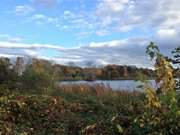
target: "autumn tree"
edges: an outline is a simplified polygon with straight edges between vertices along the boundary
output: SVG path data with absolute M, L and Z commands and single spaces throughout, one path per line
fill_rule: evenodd
M 26 89 L 35 90 L 41 90 L 46 92 L 47 91 L 53 87 L 55 83 L 56 78 L 55 78 L 52 68 L 51 64 L 47 61 L 35 60 L 33 60 L 32 64 L 29 65 L 23 73 L 22 77 L 23 79 L 23 84 Z
M 156 83 L 159 88 L 160 91 L 165 94 L 166 93 L 169 91 L 170 91 L 174 90 L 175 86 L 173 75 L 172 72 L 173 74 L 173 68 L 172 64 L 168 61 L 166 59 L 160 52 L 159 48 L 152 42 L 151 42 L 149 46 L 147 48 L 146 53 L 150 56 L 151 60 L 154 60 L 155 62 L 154 66 L 156 75 L 155 79 Z

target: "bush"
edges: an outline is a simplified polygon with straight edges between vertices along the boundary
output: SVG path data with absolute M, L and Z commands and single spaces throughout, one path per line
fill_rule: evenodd
M 134 125 L 131 131 L 138 135 L 143 134 L 150 134 L 157 135 L 155 134 L 169 135 L 180 134 L 180 109 L 178 105 L 177 96 L 177 94 L 175 90 L 175 82 L 173 76 L 173 70 L 172 66 L 159 51 L 158 47 L 151 43 L 147 48 L 147 53 L 150 55 L 151 59 L 155 59 L 156 85 L 159 86 L 157 91 L 156 91 L 152 88 L 149 86 L 145 86 L 147 100 L 145 101 L 146 105 L 144 109 L 145 110 L 143 114 L 141 116 L 137 116 L 135 120 L 134 121 Z

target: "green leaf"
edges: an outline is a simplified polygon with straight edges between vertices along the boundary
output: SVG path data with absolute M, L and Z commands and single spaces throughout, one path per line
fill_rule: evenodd
M 123 133 L 123 129 L 119 124 L 117 125 L 116 125 L 119 133 Z

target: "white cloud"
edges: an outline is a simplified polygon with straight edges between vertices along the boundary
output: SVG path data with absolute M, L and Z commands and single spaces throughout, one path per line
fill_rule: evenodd
M 56 17 L 51 17 L 41 14 L 36 14 L 29 18 L 30 21 L 33 21 L 37 23 L 37 24 L 41 24 L 48 23 L 55 24 L 55 26 L 58 22 L 58 18 Z
M 23 40 L 21 37 L 13 36 L 12 36 L 8 34 L 0 34 L 0 40 L 2 41 L 6 41 L 14 43 L 13 42 L 15 43 L 24 41 Z
M 42 48 L 47 49 L 56 49 L 57 50 L 62 51 L 65 49 L 62 47 L 54 45 L 42 44 L 32 44 L 18 43 L 4 42 L 0 42 L 0 48 L 15 49 L 44 49 Z
M 104 13 L 102 14 L 110 13 L 108 14 L 114 13 L 118 13 L 122 11 L 125 7 L 126 5 L 129 1 L 130 0 L 101 0 L 99 3 L 97 12 L 100 14 Z
M 17 57 L 19 56 L 17 55 L 4 54 L 0 53 L 0 57 L 12 58 Z
M 170 29 L 174 28 L 177 29 L 180 24 L 180 1 L 176 0 L 149 0 L 151 1 L 143 0 L 100 0 L 96 8 L 96 14 L 101 25 L 100 26 L 107 28 L 105 29 L 110 29 L 114 31 L 124 32 L 132 30 L 135 28 L 137 28 L 141 29 L 147 27 L 156 31 L 159 31 L 159 29 Z
M 34 44 L 13 43 L 7 42 L 0 42 L 0 54 L 27 56 L 41 58 L 43 58 L 55 61 L 62 64 L 66 64 L 71 61 L 81 66 L 83 66 L 89 61 L 90 61 L 96 65 L 112 64 L 139 65 L 148 66 L 148 64 L 146 60 L 145 51 L 145 39 L 127 39 L 125 40 L 119 40 L 104 42 L 93 42 L 85 46 L 82 46 L 74 48 L 64 48 L 56 45 Z M 47 50 L 49 52 L 53 51 L 57 52 L 55 56 L 49 56 L 49 54 L 47 54 Z M 41 51 L 44 50 L 46 51 Z
M 100 36 L 104 36 L 108 34 L 110 34 L 110 32 L 108 30 L 104 29 L 96 31 L 96 35 Z
M 162 38 L 167 38 L 176 37 L 177 35 L 177 33 L 175 29 L 159 29 L 157 32 L 158 36 Z
M 87 37 L 93 33 L 95 32 L 92 31 L 82 31 L 76 34 L 77 39 L 83 39 Z
M 76 15 L 70 11 L 69 10 L 65 10 L 63 14 L 63 18 L 66 19 L 71 19 L 76 17 Z
M 19 5 L 15 7 L 15 14 L 18 15 L 27 15 L 33 12 L 34 12 L 34 8 L 29 5 Z
M 39 14 L 37 13 L 28 19 L 34 21 L 39 24 L 46 23 L 50 23 L 54 25 L 60 30 L 78 30 L 78 34 L 86 31 L 90 35 L 105 36 L 110 35 L 114 32 L 124 33 L 133 30 L 137 29 L 140 31 L 144 32 L 144 28 L 149 32 L 153 31 L 152 35 L 156 35 L 160 31 L 163 29 L 176 29 L 177 33 L 180 33 L 180 28 L 177 27 L 180 25 L 180 1 L 176 0 L 149 0 L 151 1 L 145 0 L 97 0 L 97 4 L 95 8 L 91 10 L 85 11 L 87 10 L 81 10 L 75 13 L 75 10 L 67 9 L 58 17 L 47 16 L 43 14 Z M 57 5 L 59 2 L 59 0 L 31 0 L 31 5 L 21 5 L 16 7 L 17 13 L 23 13 L 27 14 L 29 12 L 33 13 L 32 3 L 37 4 L 44 5 Z M 63 1 L 61 4 L 63 5 Z M 92 31 L 88 32 L 87 31 Z
M 149 38 L 139 37 L 135 38 L 132 38 L 119 40 L 115 40 L 103 42 L 91 42 L 88 44 L 74 48 L 66 48 L 59 46 L 61 45 L 41 44 L 34 44 L 18 43 L 4 42 L 0 42 L 0 54 L 13 55 L 27 56 L 40 58 L 54 61 L 58 63 L 64 64 L 68 64 L 70 61 L 75 63 L 76 65 L 83 66 L 88 62 L 91 61 L 93 64 L 98 65 L 110 64 L 131 65 L 135 65 L 141 67 L 149 67 L 153 66 L 149 63 L 148 57 L 145 53 L 146 46 L 149 44 L 150 40 Z M 160 48 L 165 55 L 169 55 L 169 52 L 174 48 L 178 45 L 174 43 L 170 44 L 172 45 L 164 44 L 164 40 L 160 40 L 160 38 L 155 38 L 157 39 L 153 39 L 158 43 Z M 53 51 L 54 55 L 50 55 Z M 170 31 L 170 33 L 174 33 L 172 32 Z
M 37 57 L 38 56 L 38 52 L 37 51 L 25 49 L 24 52 L 26 54 L 27 54 L 32 57 Z
M 127 45 L 128 44 L 127 40 L 112 40 L 114 41 L 102 42 L 98 43 L 94 42 L 90 43 L 89 46 L 90 47 L 94 48 L 103 47 L 123 47 Z

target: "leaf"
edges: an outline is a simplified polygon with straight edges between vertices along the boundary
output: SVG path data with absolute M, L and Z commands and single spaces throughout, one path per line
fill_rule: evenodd
M 119 133 L 123 133 L 123 129 L 119 124 L 117 125 L 116 125 Z

